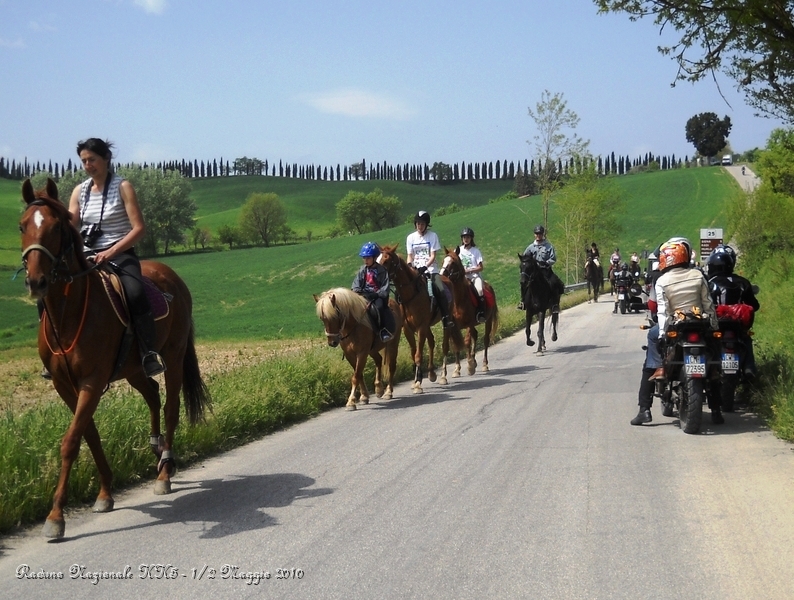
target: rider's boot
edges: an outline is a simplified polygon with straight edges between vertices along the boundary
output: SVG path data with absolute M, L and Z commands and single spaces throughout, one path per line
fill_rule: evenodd
M 655 386 L 654 382 L 649 380 L 649 376 L 652 371 L 650 368 L 643 368 L 638 396 L 639 411 L 637 416 L 630 421 L 631 425 L 640 425 L 652 422 L 652 418 L 650 410 L 653 402 L 653 394 Z
M 478 298 L 478 302 L 476 314 L 476 318 L 478 323 L 484 323 L 486 319 L 485 314 L 486 310 L 485 301 L 484 297 L 480 295 Z
M 138 341 L 142 364 L 145 373 L 147 377 L 153 377 L 164 372 L 166 368 L 161 357 L 154 349 L 156 342 L 156 333 L 153 314 L 149 312 L 144 314 L 133 317 L 133 323 Z
M 724 424 L 725 420 L 722 414 L 721 410 L 722 409 L 718 406 L 712 408 L 711 413 L 711 419 L 713 424 Z

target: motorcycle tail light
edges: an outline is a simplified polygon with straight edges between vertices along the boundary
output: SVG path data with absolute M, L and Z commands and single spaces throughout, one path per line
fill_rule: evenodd
M 687 342 L 694 343 L 696 343 L 700 341 L 700 334 L 697 332 L 689 332 L 686 337 Z
M 672 330 L 666 333 L 667 337 L 672 338 L 676 338 L 678 334 L 676 331 Z

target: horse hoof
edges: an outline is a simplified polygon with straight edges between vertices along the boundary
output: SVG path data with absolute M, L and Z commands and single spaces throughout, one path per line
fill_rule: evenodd
M 114 507 L 114 502 L 113 498 L 106 498 L 104 499 L 97 499 L 95 503 L 92 508 L 92 512 L 97 513 L 104 513 L 111 512 Z
M 448 384 L 448 381 L 446 377 L 442 376 L 438 381 L 439 385 L 440 385 L 444 386 Z
M 43 528 L 43 536 L 50 539 L 60 539 L 64 537 L 65 531 L 65 520 L 56 521 L 47 519 Z
M 433 371 L 428 374 L 428 378 L 430 381 L 431 382 L 435 382 L 437 378 L 436 373 Z
M 556 342 L 558 338 L 557 339 L 557 334 L 555 333 L 553 333 L 552 337 L 552 341 L 555 341 Z
M 487 364 L 485 364 L 482 369 L 483 372 L 489 372 L 489 368 Z
M 413 393 L 416 394 L 423 394 L 423 390 L 421 386 L 418 385 L 413 388 Z
M 171 493 L 171 484 L 170 480 L 156 480 L 154 487 L 154 495 L 166 495 Z
M 526 344 L 530 347 L 535 345 L 535 342 L 532 340 L 527 340 Z
M 385 393 L 384 394 L 382 397 L 383 400 L 391 400 L 393 396 L 393 394 L 389 391 Z
M 476 371 L 476 367 L 469 367 L 468 370 L 468 375 L 471 376 L 475 375 Z
M 349 411 L 353 411 L 357 410 L 357 408 L 356 404 L 348 404 L 345 406 L 345 410 Z

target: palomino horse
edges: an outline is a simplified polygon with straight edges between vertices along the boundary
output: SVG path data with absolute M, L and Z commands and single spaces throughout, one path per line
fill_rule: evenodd
M 557 332 L 558 314 L 551 309 L 558 305 L 562 291 L 553 289 L 534 257 L 530 255 L 517 254 L 521 262 L 520 267 L 522 300 L 526 311 L 526 344 L 530 347 L 536 343 L 531 339 L 531 325 L 533 317 L 537 315 L 538 323 L 538 348 L 535 353 L 541 354 L 546 350 L 544 330 L 546 311 L 551 311 L 552 333 L 552 341 L 557 341 Z
M 403 330 L 410 347 L 413 359 L 415 376 L 412 388 L 415 394 L 423 393 L 422 385 L 422 357 L 426 340 L 429 352 L 428 365 L 428 377 L 432 383 L 436 380 L 434 361 L 435 338 L 431 326 L 441 320 L 441 313 L 437 308 L 433 311 L 426 280 L 413 266 L 409 266 L 396 251 L 397 245 L 382 247 L 378 262 L 386 268 L 391 282 L 394 286 L 396 298 L 402 308 L 404 321 Z M 455 327 L 452 333 L 456 350 L 461 351 L 464 344 L 459 330 Z M 454 312 L 454 307 L 450 305 L 450 310 Z M 418 333 L 418 344 L 416 339 Z
M 478 336 L 476 311 L 477 303 L 476 291 L 465 275 L 465 269 L 456 250 L 445 249 L 446 254 L 440 272 L 448 277 L 453 287 L 454 308 L 452 315 L 459 327 L 468 329 L 465 339 L 467 352 L 468 374 L 475 375 L 477 364 L 475 356 Z M 486 303 L 483 360 L 483 371 L 488 373 L 488 348 L 494 341 L 494 336 L 499 326 L 499 315 L 494 290 L 489 283 L 483 281 Z M 449 339 L 446 330 L 443 339 L 443 358 L 441 380 L 442 384 L 446 379 L 446 359 L 449 348 Z M 459 377 L 461 368 L 457 353 L 455 353 L 456 367 L 452 377 Z M 492 305 L 489 298 L 493 300 Z
M 585 279 L 587 283 L 588 297 L 588 302 L 590 302 L 591 295 L 592 293 L 592 301 L 597 302 L 600 291 L 603 284 L 603 269 L 601 265 L 596 265 L 589 249 L 586 252 L 586 258 L 584 270 Z
M 354 370 L 351 380 L 351 391 L 346 404 L 346 410 L 356 410 L 356 389 L 360 389 L 360 401 L 369 404 L 369 393 L 364 378 L 364 370 L 368 356 L 372 357 L 375 364 L 375 386 L 376 396 L 391 399 L 393 395 L 393 385 L 396 371 L 400 332 L 402 325 L 402 315 L 398 305 L 394 300 L 390 300 L 389 307 L 394 316 L 395 324 L 394 336 L 384 344 L 377 332 L 373 330 L 367 311 L 368 301 L 360 295 L 346 288 L 335 288 L 322 293 L 319 297 L 314 295 L 317 316 L 324 324 L 328 345 L 334 347 L 341 346 L 345 357 Z M 389 372 L 388 382 L 384 390 L 382 378 L 382 368 L 384 361 L 387 365 Z
M 61 444 L 62 466 L 51 509 L 42 532 L 48 538 L 63 538 L 65 530 L 63 511 L 66 504 L 70 471 L 79 451 L 81 438 L 85 438 L 98 469 L 100 489 L 93 512 L 109 512 L 115 503 L 111 494 L 112 476 L 93 417 L 98 404 L 116 370 L 117 352 L 126 331 L 104 290 L 100 274 L 85 258 L 81 236 L 70 222 L 70 213 L 58 199 L 57 185 L 49 179 L 45 189 L 35 192 L 28 179 L 21 188 L 26 207 L 20 222 L 23 266 L 30 295 L 43 301 L 45 311 L 39 328 L 38 347 L 41 360 L 51 373 L 54 387 L 74 415 Z M 166 494 L 171 492 L 171 476 L 175 471 L 173 447 L 174 433 L 179 421 L 180 388 L 184 396 L 187 416 L 191 424 L 200 421 L 210 402 L 209 394 L 201 378 L 194 343 L 191 295 L 183 281 L 166 265 L 143 260 L 141 272 L 172 298 L 167 316 L 157 322 L 157 348 L 165 363 L 166 400 L 164 410 L 166 435 L 160 436 L 160 397 L 158 383 L 144 374 L 136 345 L 132 347 L 115 379 L 124 378 L 142 394 L 150 410 L 151 431 L 150 446 L 158 458 L 158 475 L 154 489 L 155 494 Z

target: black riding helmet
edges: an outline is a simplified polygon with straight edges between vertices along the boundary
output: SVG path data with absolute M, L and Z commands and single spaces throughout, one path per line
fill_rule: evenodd
M 420 221 L 424 222 L 429 228 L 430 224 L 430 214 L 424 210 L 420 210 L 415 214 L 414 219 L 414 225 Z
M 534 229 L 534 234 L 545 234 L 545 230 L 544 226 L 539 224 Z

